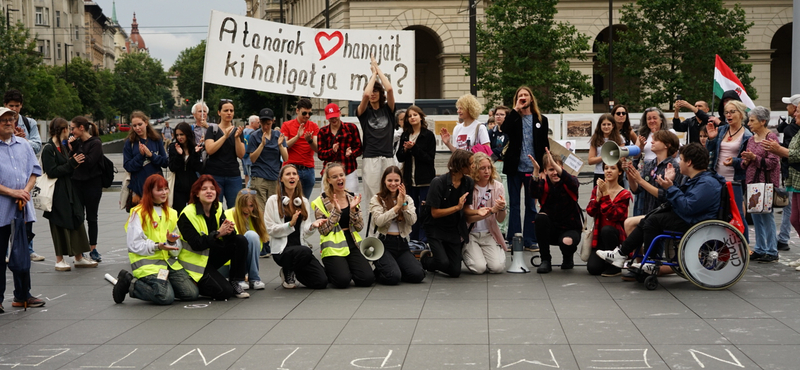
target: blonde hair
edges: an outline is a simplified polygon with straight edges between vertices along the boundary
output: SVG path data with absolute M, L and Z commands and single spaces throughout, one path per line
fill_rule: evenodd
M 254 231 L 258 234 L 262 244 L 269 240 L 264 221 L 264 218 L 262 209 L 255 194 L 249 193 L 244 193 L 240 191 L 236 199 L 234 213 L 234 220 L 237 231 L 243 234 L 247 229 L 246 225 L 250 222 Z M 241 210 L 248 206 L 249 202 L 254 205 L 253 209 L 248 220 Z
M 725 106 L 726 109 L 728 105 L 733 105 L 737 111 L 741 114 L 742 118 L 741 120 L 741 124 L 744 125 L 748 118 L 747 109 L 746 105 L 740 101 L 734 100 L 730 100 Z
M 478 118 L 483 108 L 481 103 L 477 99 L 474 95 L 469 94 L 465 94 L 457 100 L 456 107 L 460 107 L 465 110 L 468 115 L 474 120 Z
M 498 175 L 490 157 L 486 153 L 478 152 L 472 155 L 473 166 L 472 173 L 472 177 L 477 184 L 477 180 L 479 177 L 479 165 L 482 160 L 489 160 L 491 167 L 491 172 L 490 179 L 495 180 L 500 180 L 500 176 Z
M 328 175 L 330 170 L 334 168 L 339 167 L 345 170 L 342 164 L 338 162 L 329 162 L 325 167 L 322 178 L 322 183 L 323 191 L 331 200 L 334 194 L 333 185 L 328 182 Z

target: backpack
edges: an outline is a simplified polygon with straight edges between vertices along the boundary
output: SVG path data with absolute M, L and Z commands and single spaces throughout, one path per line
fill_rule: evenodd
M 102 162 L 102 166 L 101 183 L 103 188 L 109 188 L 112 184 L 114 177 L 115 173 L 117 173 L 117 169 L 115 168 L 114 164 L 107 156 L 103 155 Z

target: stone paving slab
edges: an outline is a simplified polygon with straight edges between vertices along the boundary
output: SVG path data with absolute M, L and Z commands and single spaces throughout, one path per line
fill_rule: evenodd
M 422 283 L 339 290 L 284 289 L 279 285 L 278 268 L 272 259 L 260 259 L 261 276 L 268 287 L 245 300 L 180 302 L 164 308 L 129 298 L 122 304 L 114 304 L 104 273 L 115 275 L 122 268 L 129 268 L 122 228 L 127 216 L 118 209 L 118 192 L 105 192 L 101 205 L 99 247 L 104 257 L 98 268 L 58 272 L 53 270 L 54 258 L 46 219 L 40 218 L 34 227 L 36 251 L 48 259 L 32 264 L 33 293 L 48 302 L 44 308 L 24 310 L 10 306 L 13 285 L 10 272 L 6 272 L 5 314 L 0 314 L 0 368 L 71 369 L 414 369 L 796 369 L 800 345 L 800 273 L 785 264 L 800 257 L 797 235 L 793 233 L 792 251 L 782 252 L 779 264 L 751 264 L 743 280 L 726 291 L 704 291 L 677 276 L 661 277 L 659 289 L 647 292 L 641 284 L 588 275 L 583 267 L 543 275 L 533 274 L 470 275 L 465 271 L 459 279 L 429 274 Z M 588 200 L 588 186 L 580 194 L 582 205 Z M 554 260 L 560 261 L 558 250 L 554 248 Z M 527 265 L 532 253 L 525 251 Z

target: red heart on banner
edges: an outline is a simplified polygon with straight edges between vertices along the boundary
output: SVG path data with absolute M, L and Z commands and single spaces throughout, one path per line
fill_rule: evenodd
M 336 31 L 331 34 L 324 32 L 319 32 L 315 37 L 315 42 L 319 53 L 321 57 L 320 60 L 321 61 L 327 58 L 335 53 L 342 45 L 344 41 L 344 37 L 340 31 Z M 335 38 L 338 38 L 338 42 L 329 51 L 325 51 L 319 40 L 323 37 L 329 41 Z

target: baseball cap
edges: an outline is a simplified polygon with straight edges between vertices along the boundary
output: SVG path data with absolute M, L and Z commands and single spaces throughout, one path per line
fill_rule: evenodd
M 796 106 L 800 105 L 800 94 L 795 94 L 789 97 L 783 97 L 781 101 L 785 104 L 791 104 Z
M 326 119 L 329 119 L 333 117 L 340 117 L 340 110 L 339 106 L 334 103 L 329 103 L 325 108 L 325 113 Z
M 16 112 L 8 108 L 2 107 L 0 107 L 0 116 L 5 115 L 7 113 L 11 112 L 13 116 Z
M 269 108 L 265 108 L 261 110 L 259 114 L 259 118 L 262 120 L 274 120 L 274 115 L 273 111 Z

